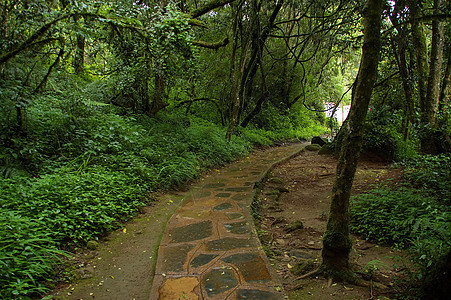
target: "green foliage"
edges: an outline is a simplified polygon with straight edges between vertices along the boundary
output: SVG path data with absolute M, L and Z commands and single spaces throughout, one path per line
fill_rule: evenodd
M 230 142 L 225 140 L 225 130 L 211 123 L 198 119 L 191 119 L 178 115 L 166 115 L 153 119 L 143 116 L 121 116 L 111 113 L 109 106 L 90 105 L 90 100 L 76 101 L 63 101 L 56 95 L 36 98 L 28 110 L 26 136 L 18 136 L 12 127 L 5 126 L 1 131 L 3 144 L 0 148 L 0 157 L 3 169 L 28 170 L 33 176 L 26 172 L 10 172 L 0 180 L 0 205 L 2 211 L 0 243 L 15 240 L 19 248 L 13 251 L 13 246 L 0 245 L 1 264 L 7 264 L 6 273 L 1 275 L 2 285 L 9 287 L 3 291 L 7 295 L 14 293 L 21 297 L 44 291 L 43 279 L 51 275 L 53 265 L 57 262 L 55 252 L 58 247 L 66 247 L 96 239 L 121 226 L 121 222 L 135 215 L 146 200 L 145 195 L 150 191 L 174 187 L 194 178 L 207 168 L 223 164 L 249 152 L 250 143 L 235 136 Z M 29 240 L 31 249 L 24 250 Z
M 429 155 L 420 156 L 416 158 L 400 164 L 400 166 L 405 166 L 404 175 L 407 180 L 413 184 L 416 188 L 421 189 L 425 192 L 434 196 L 443 205 L 451 205 L 451 156 L 448 154 L 442 154 L 437 156 Z
M 449 208 L 451 192 L 450 157 L 442 155 L 437 157 L 429 156 L 421 157 L 403 164 L 406 168 L 404 172 L 407 181 L 406 186 L 394 190 L 384 187 L 372 190 L 368 193 L 359 195 L 354 199 L 351 208 L 351 230 L 379 242 L 392 244 L 399 248 L 408 249 L 412 253 L 412 257 L 418 266 L 418 270 L 414 273 L 417 279 L 421 279 L 424 285 L 439 279 L 444 262 L 451 249 L 451 212 Z
M 362 147 L 364 151 L 374 152 L 389 158 L 393 158 L 396 146 L 396 141 L 402 138 L 396 129 L 400 121 L 397 115 L 389 111 L 387 107 L 383 107 L 381 108 L 373 108 L 368 112 L 365 125 L 363 143 Z
M 262 130 L 253 131 L 254 133 L 258 132 L 273 141 L 278 141 L 292 139 L 300 140 L 310 138 L 313 136 L 323 134 L 327 132 L 327 128 L 323 126 L 316 120 L 317 116 L 314 112 L 308 110 L 297 102 L 290 110 L 280 110 L 273 106 L 267 105 L 259 115 L 255 117 L 253 123 L 255 127 Z
M 23 216 L 21 212 L 4 208 L 2 202 L 0 208 L 0 245 L 0 299 L 28 299 L 42 293 L 47 289 L 43 283 L 48 276 L 54 273 L 55 264 L 59 262 L 59 257 L 65 253 L 57 249 L 55 240 L 51 237 L 51 231 L 46 228 L 47 219 Z

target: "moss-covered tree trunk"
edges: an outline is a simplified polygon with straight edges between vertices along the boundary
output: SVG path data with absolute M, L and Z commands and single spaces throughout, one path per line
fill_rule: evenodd
M 360 65 L 357 81 L 350 111 L 347 134 L 344 139 L 337 167 L 337 174 L 333 187 L 329 218 L 323 239 L 322 266 L 327 275 L 335 279 L 347 279 L 350 274 L 349 255 L 352 245 L 349 234 L 349 202 L 351 189 L 361 148 L 363 127 L 377 73 L 377 68 L 380 49 L 380 32 L 381 24 L 382 0 L 368 0 L 364 12 L 364 40 Z

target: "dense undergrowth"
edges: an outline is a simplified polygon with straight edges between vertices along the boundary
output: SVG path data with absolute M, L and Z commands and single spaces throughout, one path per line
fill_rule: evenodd
M 351 210 L 351 230 L 377 242 L 390 244 L 400 249 L 408 249 L 415 267 L 409 271 L 413 282 L 419 284 L 421 291 L 417 295 L 428 293 L 430 297 L 434 293 L 429 290 L 440 287 L 442 280 L 446 280 L 449 257 L 451 249 L 451 211 L 449 207 L 451 199 L 451 157 L 447 154 L 437 156 L 423 156 L 398 164 L 398 166 L 403 167 L 404 181 L 401 186 L 395 187 L 388 185 L 382 185 L 364 194 L 358 195 L 354 200 Z
M 257 129 L 240 129 L 240 134 L 227 141 L 224 128 L 196 117 L 188 117 L 183 114 L 165 114 L 152 118 L 146 116 L 129 114 L 120 115 L 116 108 L 94 102 L 84 101 L 64 101 L 51 94 L 36 100 L 27 108 L 27 124 L 20 132 L 6 112 L 2 112 L 0 159 L 0 226 L 5 229 L 0 231 L 0 298 L 6 299 L 34 297 L 47 289 L 58 261 L 75 246 L 101 238 L 135 215 L 148 200 L 149 193 L 175 187 L 195 178 L 208 168 L 222 165 L 249 153 L 253 145 L 269 145 L 281 139 L 306 137 L 323 129 L 319 127 L 306 128 L 305 132 L 278 133 Z

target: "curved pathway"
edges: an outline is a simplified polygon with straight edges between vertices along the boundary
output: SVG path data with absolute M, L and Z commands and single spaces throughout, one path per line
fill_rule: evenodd
M 188 196 L 169 221 L 159 247 L 156 269 L 150 299 L 283 299 L 285 295 L 275 275 L 270 267 L 257 236 L 250 213 L 250 206 L 254 196 L 256 183 L 260 182 L 274 165 L 299 153 L 303 148 L 301 144 L 271 148 L 256 153 L 245 159 L 236 162 L 218 171 L 204 181 L 201 187 Z

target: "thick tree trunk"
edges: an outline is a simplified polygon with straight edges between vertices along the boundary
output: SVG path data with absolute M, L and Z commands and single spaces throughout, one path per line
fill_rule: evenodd
M 440 148 L 439 136 L 435 131 L 437 126 L 436 122 L 439 105 L 440 89 L 440 85 L 442 70 L 443 58 L 444 26 L 442 21 L 433 18 L 432 25 L 431 56 L 430 55 L 429 73 L 427 81 L 427 87 L 425 100 L 421 112 L 423 124 L 423 131 L 420 136 L 421 140 L 421 150 L 423 153 L 434 154 L 441 152 Z M 442 0 L 434 0 L 434 9 L 436 14 L 440 13 L 440 8 L 443 4 Z
M 73 64 L 74 68 L 74 72 L 77 76 L 78 75 L 82 74 L 84 71 L 84 65 L 85 43 L 85 37 L 79 33 L 77 33 L 76 36 L 76 46 Z M 74 20 L 79 30 L 81 29 L 81 27 L 79 23 L 80 19 L 79 16 L 74 16 Z
M 443 22 L 436 19 L 432 20 L 432 31 L 431 52 L 429 74 L 427 84 L 427 92 L 426 96 L 425 109 L 424 113 L 426 113 L 428 122 L 431 127 L 435 126 L 439 104 L 440 84 L 442 71 L 443 57 L 444 31 L 444 26 Z M 440 13 L 440 8 L 442 5 L 442 0 L 434 0 L 435 13 Z
M 77 43 L 74 59 L 74 71 L 76 75 L 81 75 L 84 71 L 84 64 L 85 44 L 85 39 L 82 35 L 78 34 L 77 36 L 76 45 Z
M 165 82 L 163 76 L 164 75 L 156 74 L 155 77 L 155 86 L 153 98 L 150 104 L 150 106 L 145 105 L 145 104 L 146 103 L 142 102 L 144 108 L 147 109 L 147 115 L 152 116 L 154 115 L 167 106 L 168 105 L 164 102 L 165 94 Z
M 380 48 L 380 34 L 381 24 L 382 0 L 368 0 L 364 13 L 364 40 L 360 65 L 355 92 L 353 98 L 349 117 L 348 132 L 344 139 L 337 167 L 337 173 L 333 187 L 329 218 L 323 239 L 322 266 L 328 276 L 337 279 L 348 279 L 351 274 L 349 263 L 349 255 L 352 245 L 349 235 L 349 202 L 351 189 L 361 148 L 363 127 L 376 77 Z

